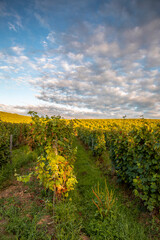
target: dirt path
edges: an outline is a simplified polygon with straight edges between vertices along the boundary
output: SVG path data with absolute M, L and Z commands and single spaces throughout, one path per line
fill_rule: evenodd
M 39 185 L 34 177 L 31 182 L 27 185 L 23 183 L 16 181 L 16 179 L 11 183 L 13 184 L 0 191 L 0 239 L 5 240 L 13 239 L 18 239 L 22 238 L 27 240 L 28 239 L 38 240 L 40 239 L 44 240 L 55 239 L 55 235 L 53 222 L 52 215 L 50 215 L 45 205 L 45 201 L 41 195 L 42 188 Z

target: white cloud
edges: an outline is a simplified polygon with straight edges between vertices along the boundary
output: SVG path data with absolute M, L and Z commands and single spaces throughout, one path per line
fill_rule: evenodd
M 66 61 L 62 61 L 61 66 L 62 64 L 63 69 L 68 72 L 71 72 L 77 68 L 78 66 L 74 64 L 70 64 Z
M 69 58 L 75 61 L 79 61 L 83 60 L 84 56 L 83 54 L 79 53 L 80 54 L 75 54 L 71 52 L 69 52 L 68 55 Z
M 55 69 L 56 68 L 55 65 L 48 63 L 44 65 L 43 64 L 43 69 Z
M 45 49 L 48 45 L 46 41 L 44 41 L 46 40 L 42 41 L 42 44 Z
M 13 24 L 9 22 L 8 21 L 9 29 L 14 31 L 17 32 L 16 26 Z
M 13 12 L 9 13 L 9 12 L 5 15 L 7 16 L 11 16 L 13 19 L 12 23 L 10 22 L 8 22 L 9 31 L 10 30 L 12 30 L 16 32 L 20 29 L 24 28 L 23 27 L 21 20 L 21 17 L 16 13 L 11 13 Z
M 0 66 L 0 70 L 1 69 L 5 71 L 8 71 L 16 69 L 15 68 L 11 66 Z
M 7 70 L 10 68 L 7 66 L 0 66 L 0 69 L 8 71 Z
M 23 52 L 25 48 L 17 46 L 13 46 L 15 47 L 11 47 L 12 51 L 16 53 L 18 55 L 24 54 L 23 53 Z
M 52 43 L 56 42 L 55 41 L 55 36 L 54 38 L 55 33 L 54 32 L 50 32 L 46 38 L 46 39 Z
M 151 16 L 147 16 L 145 21 L 145 14 L 140 14 L 138 7 L 134 10 L 130 7 L 142 5 L 146 8 L 140 9 L 149 14 L 149 0 L 146 1 L 146 7 L 144 1 L 132 1 L 123 7 L 122 1 L 113 0 L 106 3 L 101 3 L 96 15 L 98 21 L 98 16 L 105 18 L 101 23 L 88 21 L 94 16 L 91 11 L 88 19 L 81 20 L 81 14 L 77 16 L 73 13 L 69 18 L 73 25 L 67 28 L 68 22 L 63 26 L 64 32 L 61 32 L 61 27 L 56 33 L 56 27 L 52 28 L 52 21 L 49 22 L 50 14 L 46 15 L 46 13 L 58 14 L 63 10 L 61 2 L 56 2 L 53 9 L 53 2 L 49 0 L 41 1 L 35 0 L 36 10 L 34 16 L 40 25 L 47 28 L 48 35 L 43 36 L 43 41 L 40 41 L 44 48 L 37 50 L 37 57 L 32 53 L 25 55 L 25 49 L 15 44 L 13 47 L 0 53 L 1 75 L 3 79 L 12 78 L 17 78 L 19 82 L 29 82 L 36 92 L 36 97 L 40 102 L 40 106 L 16 106 L 17 111 L 19 109 L 26 110 L 30 107 L 47 113 L 58 113 L 78 117 L 121 117 L 125 114 L 130 117 L 138 116 L 143 114 L 149 117 L 159 116 L 157 112 L 160 107 L 159 97 L 160 87 L 159 79 L 160 75 L 160 19 L 156 10 L 151 4 Z M 9 19 L 9 23 L 10 30 L 17 31 L 21 28 L 23 28 L 21 18 L 15 14 L 13 24 Z M 74 9 L 82 8 L 89 2 L 80 1 L 76 3 L 73 1 L 70 2 Z M 63 22 L 67 15 L 70 11 L 66 10 L 64 15 Z M 11 76 L 12 69 L 15 76 Z

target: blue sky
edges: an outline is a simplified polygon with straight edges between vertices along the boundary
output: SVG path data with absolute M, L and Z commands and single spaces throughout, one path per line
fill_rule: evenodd
M 160 118 L 160 0 L 133 0 L 129 1 L 125 0 L 83 0 L 79 1 L 75 0 L 30 0 L 26 1 L 18 0 L 0 0 L 0 111 L 5 111 L 26 114 L 31 110 L 37 111 L 41 114 L 56 115 L 60 115 L 67 118 L 121 118 L 125 115 L 129 118 L 136 118 L 142 115 L 146 118 Z

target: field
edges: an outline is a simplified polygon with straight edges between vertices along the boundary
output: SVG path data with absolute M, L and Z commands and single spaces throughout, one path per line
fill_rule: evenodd
M 0 111 L 0 120 L 4 122 L 19 123 L 30 123 L 31 119 L 29 116 L 25 116 L 17 114 L 9 113 Z
M 160 203 L 160 120 L 132 119 L 113 119 L 95 120 L 91 119 L 81 120 L 77 119 L 65 120 L 59 117 L 41 118 L 34 112 L 30 112 L 32 118 L 1 113 L 0 132 L 1 141 L 0 146 L 0 233 L 1 239 L 29 239 L 38 240 L 42 239 L 85 240 L 89 239 L 98 240 L 110 239 L 123 240 L 145 240 L 153 239 L 158 240 L 160 236 Z M 13 135 L 13 150 L 10 152 L 10 135 Z

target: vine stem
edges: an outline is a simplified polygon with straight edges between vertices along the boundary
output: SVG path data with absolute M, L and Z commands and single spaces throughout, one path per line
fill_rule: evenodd
M 55 214 L 54 210 L 56 198 L 56 187 L 54 186 L 53 199 L 53 217 Z

